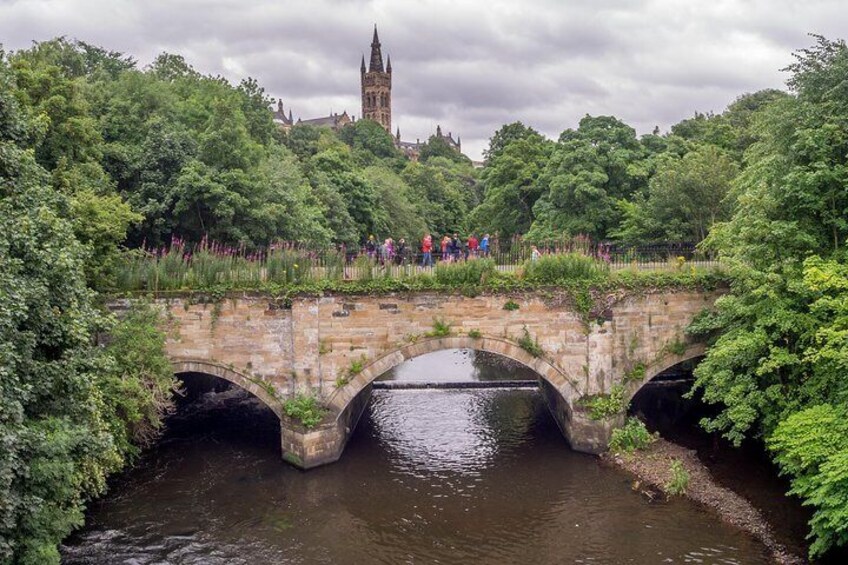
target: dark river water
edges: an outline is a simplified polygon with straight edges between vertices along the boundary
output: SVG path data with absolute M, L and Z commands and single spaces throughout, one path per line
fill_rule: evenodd
M 67 540 L 62 552 L 65 564 L 104 564 L 421 563 L 550 564 L 575 563 L 769 563 L 763 546 L 682 498 L 654 504 L 632 490 L 629 476 L 601 465 L 595 457 L 571 452 L 537 391 L 488 389 L 465 391 L 376 391 L 340 462 L 302 473 L 280 459 L 279 432 L 274 414 L 238 390 L 200 394 L 170 419 L 167 435 L 130 470 L 112 482 L 109 494 L 91 505 L 86 526 Z M 482 355 L 458 350 L 430 354 L 403 365 L 387 377 L 406 380 L 534 378 Z

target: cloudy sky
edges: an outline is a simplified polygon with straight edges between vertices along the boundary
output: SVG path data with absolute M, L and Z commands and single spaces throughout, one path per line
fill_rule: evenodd
M 739 94 L 769 87 L 783 87 L 786 74 L 779 71 L 791 61 L 791 51 L 810 45 L 809 32 L 836 38 L 848 36 L 848 10 L 841 0 L 395 0 L 0 0 L 0 42 L 9 51 L 63 34 L 132 55 L 143 67 L 162 51 L 182 54 L 199 72 L 224 75 L 235 82 L 246 76 L 256 77 L 272 97 L 278 97 L 300 117 L 307 118 L 344 110 L 359 116 L 359 56 L 368 55 L 373 25 L 378 24 L 384 54 L 391 54 L 393 66 L 393 127 L 399 125 L 404 139 L 426 138 L 437 125 L 462 137 L 464 151 L 476 160 L 495 129 L 517 119 L 553 137 L 586 114 L 613 114 L 644 134 L 658 125 L 662 130 L 697 111 L 720 111 Z

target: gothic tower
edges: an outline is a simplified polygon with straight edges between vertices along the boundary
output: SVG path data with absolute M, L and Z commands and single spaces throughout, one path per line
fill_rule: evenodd
M 387 131 L 391 132 L 391 86 L 392 70 L 390 58 L 387 58 L 385 70 L 384 69 L 380 43 L 375 24 L 373 39 L 371 45 L 371 53 L 369 69 L 366 71 L 365 59 L 363 54 L 361 65 L 362 118 L 374 120 L 382 125 Z

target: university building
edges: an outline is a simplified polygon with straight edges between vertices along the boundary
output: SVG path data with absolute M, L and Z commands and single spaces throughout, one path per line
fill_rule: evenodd
M 361 85 L 361 117 L 378 123 L 391 134 L 392 120 L 391 94 L 392 88 L 392 66 L 390 56 L 386 58 L 385 67 L 383 60 L 377 29 L 375 24 L 368 67 L 363 54 L 360 67 Z M 306 125 L 326 127 L 336 131 L 355 121 L 355 117 L 350 115 L 345 110 L 342 114 L 332 113 L 327 116 L 294 121 L 291 109 L 286 113 L 281 99 L 273 113 L 274 122 L 283 130 L 288 131 L 296 125 Z M 396 147 L 412 160 L 417 160 L 421 150 L 427 141 L 402 141 L 399 126 L 393 137 Z M 443 141 L 451 148 L 461 153 L 461 141 L 459 135 L 455 140 L 450 131 L 446 136 L 438 125 L 434 137 Z

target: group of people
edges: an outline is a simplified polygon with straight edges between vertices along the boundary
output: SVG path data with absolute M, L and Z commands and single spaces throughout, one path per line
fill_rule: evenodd
M 365 244 L 365 251 L 369 258 L 378 262 L 382 265 L 389 265 L 393 263 L 400 265 L 406 262 L 411 251 L 408 247 L 404 238 L 400 238 L 396 243 L 393 238 L 387 238 L 382 244 L 371 234 Z
M 444 235 L 439 242 L 440 257 L 442 261 L 449 262 L 472 258 L 488 256 L 490 251 L 490 235 L 486 234 L 480 239 L 473 233 L 465 240 L 461 239 L 455 232 L 453 235 Z M 422 259 L 421 266 L 433 266 L 434 262 L 433 257 L 435 242 L 429 233 L 423 237 L 421 244 Z
M 490 237 L 487 233 L 480 239 L 474 234 L 469 235 L 466 239 L 461 239 L 457 233 L 444 235 L 439 241 L 434 240 L 433 236 L 427 232 L 422 239 L 420 245 L 421 260 L 419 264 L 423 267 L 431 267 L 435 264 L 434 255 L 444 262 L 450 262 L 488 256 L 490 252 Z M 396 242 L 391 238 L 387 238 L 381 243 L 371 234 L 365 244 L 365 253 L 372 259 L 383 265 L 395 264 L 400 265 L 405 264 L 418 263 L 415 257 L 415 252 L 402 237 Z

